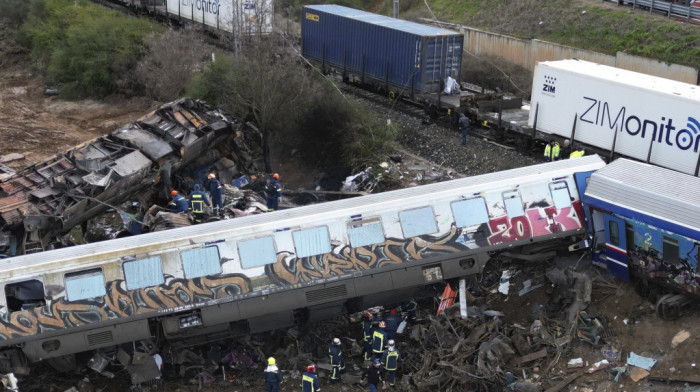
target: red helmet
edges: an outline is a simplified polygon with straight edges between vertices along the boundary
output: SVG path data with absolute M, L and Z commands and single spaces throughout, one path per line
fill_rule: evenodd
M 315 364 L 310 364 L 312 365 L 307 366 L 307 370 L 308 372 L 312 372 L 316 371 L 316 367 Z
M 211 179 L 215 178 L 215 174 L 214 173 L 210 173 L 208 176 L 209 179 Z
M 390 314 L 396 314 L 398 313 L 397 309 L 394 308 L 390 310 Z
M 279 177 L 280 177 L 278 173 L 275 173 L 271 176 L 274 177 L 272 178 L 279 179 Z
M 178 194 L 179 193 L 175 190 L 172 190 L 170 194 L 172 195 L 170 196 L 174 196 Z
M 385 328 L 386 326 L 386 325 L 385 321 L 380 321 L 379 324 L 379 328 Z

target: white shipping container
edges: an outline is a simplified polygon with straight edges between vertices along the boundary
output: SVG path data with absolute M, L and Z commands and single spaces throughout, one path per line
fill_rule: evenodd
M 615 143 L 614 152 L 644 161 L 650 156 L 650 163 L 694 175 L 698 161 L 700 146 L 700 87 L 693 85 L 630 71 L 579 60 L 563 60 L 538 63 L 535 69 L 528 125 L 533 128 L 535 115 L 537 110 L 537 131 L 571 138 L 575 118 L 577 120 L 573 140 L 610 151 Z
M 238 35 L 247 35 L 268 34 L 272 32 L 273 0 L 167 0 L 167 12 L 172 16 L 178 17 L 207 25 L 211 27 Z

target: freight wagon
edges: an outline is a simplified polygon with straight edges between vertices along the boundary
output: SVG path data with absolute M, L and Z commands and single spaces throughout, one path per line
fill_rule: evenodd
M 563 60 L 539 63 L 534 73 L 531 107 L 528 124 L 539 131 L 569 139 L 621 155 L 697 176 L 700 152 L 700 88 L 685 83 L 579 60 Z
M 441 96 L 448 75 L 459 83 L 464 38 L 462 34 L 452 31 L 407 21 L 336 5 L 309 5 L 302 9 L 302 52 L 305 57 L 320 64 L 325 72 L 332 70 L 343 75 L 344 80 L 372 85 L 392 98 L 400 95 L 423 101 L 437 103 L 440 98 L 443 105 L 459 106 L 459 94 Z
M 268 34 L 272 32 L 272 20 L 274 13 L 273 0 L 225 0 L 221 1 L 203 0 L 165 0 L 165 9 L 161 9 L 168 17 L 188 20 L 208 26 L 235 35 L 247 35 Z

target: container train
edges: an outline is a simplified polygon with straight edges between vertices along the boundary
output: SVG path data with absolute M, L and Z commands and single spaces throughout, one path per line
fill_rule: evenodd
M 19 357 L 62 364 L 70 363 L 75 353 L 112 348 L 126 342 L 150 342 L 139 346 L 162 350 L 155 342 L 167 342 L 170 352 L 183 346 L 294 325 L 298 323 L 401 300 L 427 284 L 481 272 L 491 253 L 506 249 L 512 251 L 529 245 L 578 246 L 586 231 L 583 210 L 574 173 L 590 173 L 606 166 L 598 156 L 574 159 L 350 199 L 152 233 L 0 260 L 0 373 L 20 370 Z
M 635 279 L 641 291 L 657 293 L 659 314 L 665 318 L 677 318 L 688 297 L 663 291 L 699 295 L 700 285 L 697 262 L 700 233 L 700 203 L 695 196 L 700 190 L 700 178 L 621 158 L 607 166 L 599 156 L 588 156 L 367 196 L 130 237 L 0 260 L 0 371 L 9 372 L 22 367 L 19 358 L 69 364 L 75 353 L 106 350 L 126 342 L 149 342 L 138 346 L 158 352 L 167 341 L 169 353 L 193 344 L 289 326 L 402 299 L 425 285 L 481 272 L 490 257 L 502 250 L 514 252 L 530 246 L 577 250 L 584 239 L 592 240 L 594 258 L 622 280 Z

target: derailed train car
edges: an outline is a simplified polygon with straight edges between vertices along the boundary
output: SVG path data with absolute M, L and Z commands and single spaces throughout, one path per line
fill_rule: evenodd
M 657 312 L 662 318 L 673 319 L 681 315 L 683 309 L 692 302 L 692 297 L 700 298 L 700 275 L 698 271 L 698 245 L 700 241 L 700 178 L 651 165 L 624 159 L 618 159 L 592 175 L 587 185 L 583 199 L 589 219 L 594 246 L 593 260 L 604 264 L 613 275 L 625 281 L 633 280 L 638 293 L 656 303 Z
M 0 260 L 0 348 L 0 372 L 18 371 L 23 355 L 32 361 L 69 362 L 75 353 L 108 349 L 122 343 L 144 341 L 150 353 L 160 350 L 167 340 L 171 354 L 180 346 L 283 327 L 397 300 L 427 284 L 481 272 L 491 252 L 550 241 L 574 246 L 585 232 L 583 213 L 574 173 L 595 171 L 605 165 L 596 155 L 379 194 L 212 223 Z
M 255 131 L 225 113 L 201 102 L 185 98 L 163 105 L 134 122 L 35 165 L 31 166 L 0 182 L 0 257 L 37 252 L 63 246 L 58 237 L 80 224 L 142 190 L 157 186 L 164 197 L 169 189 L 170 176 L 185 165 L 210 151 L 227 139 L 233 140 L 227 147 L 241 155 L 239 150 L 247 147 L 241 141 L 246 134 Z

